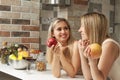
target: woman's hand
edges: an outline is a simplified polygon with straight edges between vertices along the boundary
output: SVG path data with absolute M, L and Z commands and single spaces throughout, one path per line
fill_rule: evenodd
M 68 52 L 68 46 L 63 46 L 59 41 L 57 45 L 59 48 L 59 52 L 64 54 L 67 50 Z
M 89 44 L 84 51 L 83 54 L 88 60 L 89 66 L 91 63 L 97 65 L 98 59 L 99 58 L 93 59 L 93 57 L 91 55 L 91 47 L 90 49 Z
M 50 48 L 51 53 L 56 56 L 60 56 L 60 45 L 57 43 L 56 45 L 52 45 Z
M 85 50 L 83 54 L 88 60 L 89 63 L 91 63 L 91 62 L 95 64 L 97 64 L 97 62 L 99 58 L 95 58 L 91 56 L 91 48 L 88 46 L 90 45 L 88 45 Z
M 79 40 L 78 42 L 78 46 L 80 54 L 80 55 L 84 55 L 86 58 L 86 54 L 88 54 L 85 52 L 89 52 L 89 49 L 87 48 L 89 44 L 89 40 Z

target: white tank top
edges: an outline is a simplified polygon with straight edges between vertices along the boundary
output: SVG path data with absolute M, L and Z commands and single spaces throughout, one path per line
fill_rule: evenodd
M 120 80 L 120 70 L 119 72 L 120 66 L 120 44 L 114 40 L 112 39 L 106 39 L 103 43 L 103 44 L 109 41 L 110 41 L 114 42 L 117 46 L 118 44 L 119 50 L 119 55 L 115 62 L 114 63 L 109 73 L 109 78 L 112 80 Z

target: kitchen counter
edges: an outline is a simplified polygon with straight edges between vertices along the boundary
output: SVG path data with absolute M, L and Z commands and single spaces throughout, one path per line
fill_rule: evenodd
M 68 77 L 64 71 L 62 71 L 62 73 L 61 78 L 55 78 L 52 74 L 50 69 L 48 67 L 46 71 L 42 71 L 32 70 L 26 71 L 28 70 L 17 70 L 15 69 L 11 66 L 5 64 L 1 64 L 0 62 L 0 71 L 11 75 L 12 76 L 19 78 L 22 80 L 51 80 L 49 79 L 54 80 L 84 80 L 83 76 L 79 75 L 75 75 L 77 76 L 74 78 L 70 78 L 69 75 Z

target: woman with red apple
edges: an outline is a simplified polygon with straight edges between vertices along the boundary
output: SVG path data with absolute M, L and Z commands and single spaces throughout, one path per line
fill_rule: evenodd
M 51 64 L 52 68 L 52 72 L 55 77 L 60 77 L 61 75 L 61 70 L 63 70 L 71 77 L 75 77 L 75 76 L 78 72 L 79 70 L 80 72 L 80 59 L 78 50 L 77 45 L 77 41 L 74 40 L 71 34 L 71 31 L 70 26 L 66 19 L 62 18 L 58 18 L 54 20 L 51 24 L 48 31 L 48 36 L 47 47 L 48 45 L 47 49 L 47 53 L 46 55 L 48 63 Z
M 113 80 L 117 80 L 120 79 L 120 74 L 118 70 L 118 64 L 118 60 L 120 63 L 120 56 L 119 58 L 120 51 L 120 47 L 119 43 L 114 40 L 108 36 L 108 29 L 107 20 L 105 16 L 103 14 L 95 12 L 91 12 L 93 13 L 88 13 L 82 16 L 81 19 L 81 26 L 79 30 L 79 31 L 81 35 L 82 39 L 80 39 L 78 45 L 79 51 L 81 62 L 82 71 L 85 78 L 85 80 L 111 80 L 107 78 L 109 77 Z M 91 46 L 93 47 L 89 46 L 94 43 L 99 43 L 97 44 L 101 45 L 102 50 L 99 57 L 95 57 L 94 52 L 92 49 L 92 47 L 98 48 L 95 46 Z

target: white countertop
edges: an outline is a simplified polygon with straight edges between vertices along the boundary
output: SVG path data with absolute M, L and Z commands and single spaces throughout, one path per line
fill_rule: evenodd
M 0 71 L 4 72 L 11 75 L 19 78 L 23 80 L 84 80 L 83 76 L 79 75 L 75 75 L 77 76 L 75 78 L 71 78 L 64 73 L 66 72 L 62 71 L 62 73 L 61 78 L 56 78 L 52 75 L 51 70 L 47 68 L 47 70 L 45 71 L 29 70 L 31 71 L 23 70 L 17 70 L 15 69 L 11 66 L 5 65 L 7 64 L 1 64 L 0 62 Z

